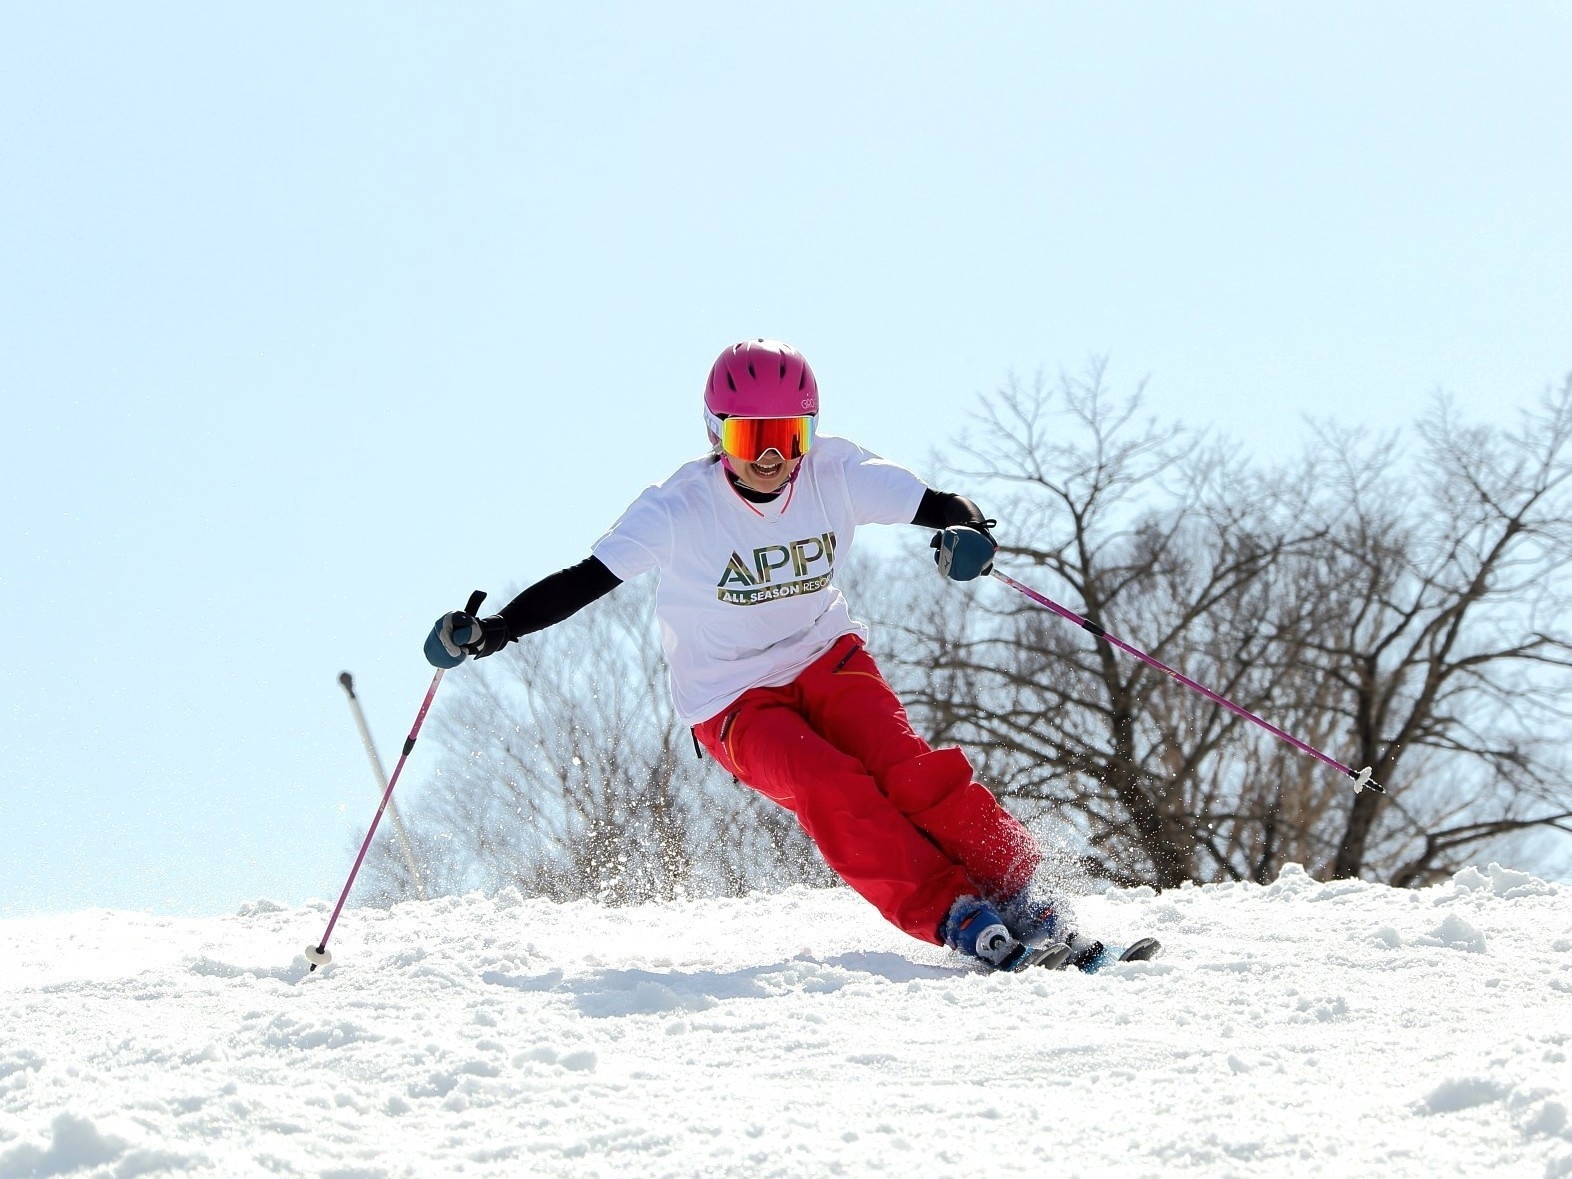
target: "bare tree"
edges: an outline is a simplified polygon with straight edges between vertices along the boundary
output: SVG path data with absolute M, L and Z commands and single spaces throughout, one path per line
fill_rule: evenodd
M 1557 734 L 1567 715 L 1559 703 L 1572 663 L 1568 576 L 1572 563 L 1572 384 L 1571 378 L 1522 414 L 1515 429 L 1464 423 L 1450 400 L 1439 397 L 1419 427 L 1420 449 L 1411 462 L 1396 463 L 1393 444 L 1373 444 L 1354 433 L 1328 430 L 1316 448 L 1324 541 L 1296 567 L 1298 576 L 1314 584 L 1321 605 L 1313 632 L 1305 636 L 1306 655 L 1336 690 L 1333 709 L 1351 738 L 1357 763 L 1375 766 L 1377 779 L 1402 787 L 1386 797 L 1363 793 L 1349 805 L 1329 866 L 1333 876 L 1358 876 L 1374 863 L 1396 884 L 1416 884 L 1449 872 L 1481 843 L 1534 827 L 1572 829 L 1565 761 Z M 1428 789 L 1415 790 L 1422 769 Z
M 1277 488 L 1249 473 L 1226 448 L 1142 417 L 1140 394 L 1120 398 L 1110 393 L 1100 361 L 1083 378 L 1062 377 L 1057 385 L 1010 386 L 983 404 L 976 429 L 961 441 L 957 480 L 1001 494 L 1001 564 L 1070 594 L 1083 616 L 1248 706 L 1262 707 L 1271 681 L 1254 670 L 1277 639 L 1260 608 L 1288 546 L 1272 508 L 1289 513 Z M 977 590 L 968 609 L 947 608 L 909 631 L 912 667 L 936 672 L 926 691 L 918 674 L 912 702 L 929 707 L 939 730 L 983 747 L 985 767 L 1004 794 L 1071 819 L 1082 835 L 1086 870 L 1104 879 L 1172 885 L 1213 874 L 1246 875 L 1216 822 L 1239 811 L 1240 795 L 1197 772 L 1237 731 L 1239 719 L 1174 685 L 1168 678 L 1008 593 Z
M 1514 831 L 1566 824 L 1567 799 L 1546 689 L 1566 667 L 1565 576 L 1572 554 L 1563 495 L 1568 392 L 1553 393 L 1519 432 L 1462 427 L 1444 404 L 1425 424 L 1418 473 L 1346 436 L 1318 445 L 1316 463 L 1264 471 L 1218 443 L 1142 417 L 1139 396 L 1113 397 L 1099 361 L 1083 376 L 1008 388 L 985 400 L 954 476 L 1000 515 L 1001 566 L 1038 583 L 1088 618 L 1239 704 L 1357 766 L 1372 764 L 1391 795 L 1353 794 L 1345 780 L 1171 679 L 999 588 L 956 590 L 888 605 L 888 622 L 904 631 L 902 688 L 940 736 L 977 746 L 990 781 L 1022 811 L 1058 817 L 1078 834 L 1085 871 L 1109 880 L 1171 886 L 1186 880 L 1269 879 L 1290 858 L 1329 874 L 1371 873 L 1407 885 L 1455 867 L 1461 854 Z

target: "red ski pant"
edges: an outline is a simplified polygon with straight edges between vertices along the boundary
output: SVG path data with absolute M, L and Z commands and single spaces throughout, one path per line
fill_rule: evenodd
M 927 942 L 940 943 L 940 926 L 955 898 L 968 893 L 998 898 L 1015 893 L 1028 882 L 1041 856 L 1034 838 L 974 777 L 965 755 L 956 747 L 933 749 L 911 729 L 905 710 L 856 635 L 846 635 L 787 686 L 750 688 L 723 712 L 697 726 L 694 732 L 713 757 L 739 780 L 789 810 L 835 872 L 898 927 Z

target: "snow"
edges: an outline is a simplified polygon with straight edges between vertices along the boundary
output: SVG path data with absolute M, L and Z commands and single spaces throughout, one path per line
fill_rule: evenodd
M 1318 883 L 1292 865 L 1272 884 L 1106 892 L 1080 901 L 1081 927 L 1109 939 L 1159 935 L 1166 956 L 1088 976 L 1066 971 L 990 976 L 898 933 L 847 890 L 811 890 L 620 909 L 476 895 L 343 914 L 328 968 L 309 974 L 301 951 L 320 936 L 328 906 L 253 903 L 232 917 L 187 920 L 105 910 L 0 922 L 0 1177 L 162 1175 L 376 1177 L 407 1176 L 949 1176 L 1025 1172 L 1068 1176 L 1572 1176 L 1572 890 L 1494 865 L 1417 892 L 1352 881 Z

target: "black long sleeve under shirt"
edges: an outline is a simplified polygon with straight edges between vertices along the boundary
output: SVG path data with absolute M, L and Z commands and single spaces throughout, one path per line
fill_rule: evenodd
M 591 557 L 547 576 L 520 593 L 499 614 L 506 624 L 509 641 L 557 624 L 617 587 L 622 581 L 597 557 Z M 965 497 L 926 489 L 911 522 L 915 525 L 937 530 L 956 525 L 968 525 L 987 532 L 987 522 L 977 505 Z M 755 493 L 748 498 L 760 499 L 760 493 Z M 775 497 L 768 494 L 761 502 Z

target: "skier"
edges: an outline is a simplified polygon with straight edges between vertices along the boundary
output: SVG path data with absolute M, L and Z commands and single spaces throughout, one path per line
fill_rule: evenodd
M 1032 883 L 1042 855 L 1032 835 L 978 782 L 960 748 L 932 748 L 912 730 L 904 709 L 865 647 L 868 635 L 832 579 L 859 525 L 909 523 L 934 530 L 937 567 L 951 580 L 967 581 L 988 573 L 996 548 L 989 521 L 970 499 L 929 489 L 915 474 L 840 437 L 816 434 L 820 394 L 804 356 L 782 342 L 756 339 L 727 348 L 711 367 L 702 403 L 712 449 L 642 493 L 580 563 L 546 577 L 522 592 L 498 614 L 478 619 L 461 610 L 440 617 L 425 644 L 427 659 L 439 668 L 494 654 L 522 636 L 556 624 L 629 579 L 657 571 L 657 613 L 676 712 L 718 763 L 743 783 L 791 811 L 831 868 L 889 921 L 919 939 L 947 946 L 994 969 L 1018 970 L 1030 965 L 1098 965 L 1104 947 L 1071 931 L 1062 898 Z

